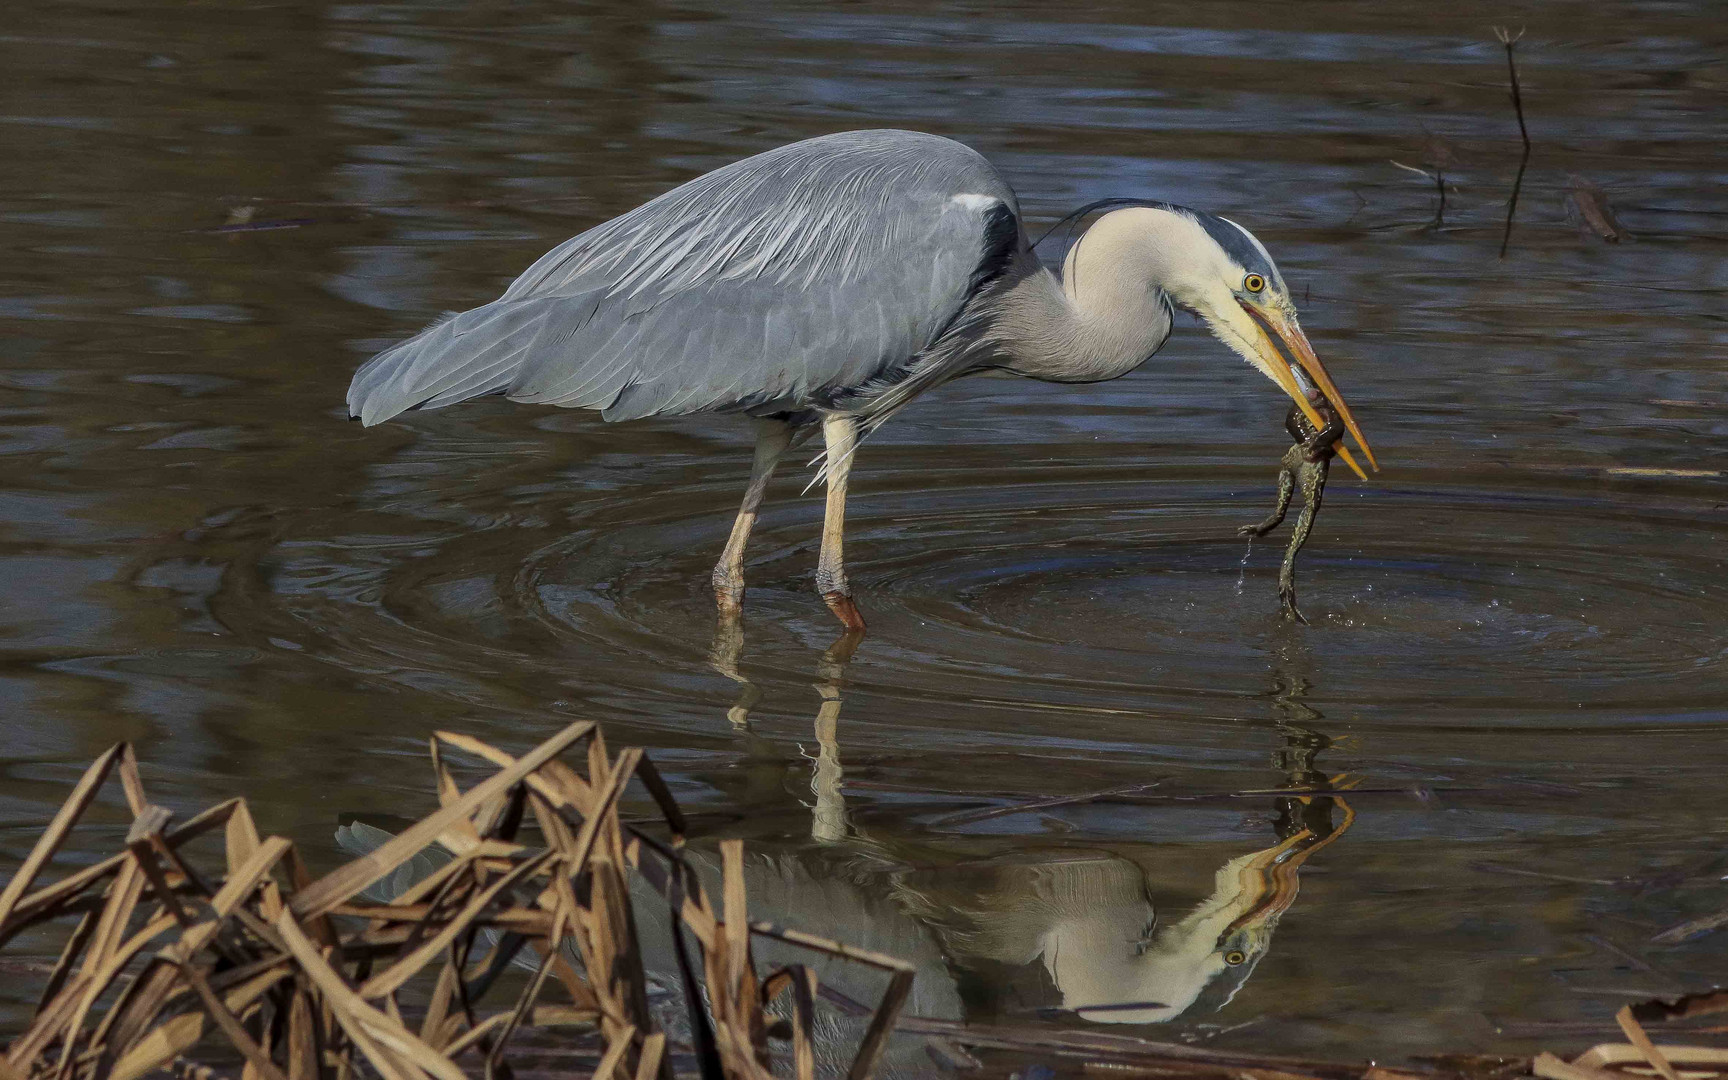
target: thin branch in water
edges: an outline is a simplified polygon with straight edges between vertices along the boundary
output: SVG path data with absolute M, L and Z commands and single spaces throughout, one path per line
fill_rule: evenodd
M 1511 94 L 1520 130 L 1523 148 L 1519 167 L 1509 201 L 1499 256 L 1502 260 L 1506 254 L 1516 208 L 1522 183 L 1531 153 L 1531 145 L 1522 108 L 1520 88 L 1514 54 L 1515 45 L 1524 35 L 1524 28 L 1514 36 L 1505 27 L 1493 27 L 1495 35 L 1505 48 L 1508 66 Z
M 1446 207 L 1446 171 L 1456 163 L 1457 156 L 1451 144 L 1443 136 L 1430 132 L 1425 135 L 1422 152 L 1422 164 L 1432 169 L 1438 200 L 1437 210 L 1431 228 L 1437 232 L 1444 227 L 1444 215 Z
M 1348 225 L 1360 212 L 1360 211 L 1368 206 L 1368 201 L 1361 193 L 1359 189 L 1354 186 L 1348 189 L 1355 198 L 1357 203 L 1349 215 L 1341 225 Z

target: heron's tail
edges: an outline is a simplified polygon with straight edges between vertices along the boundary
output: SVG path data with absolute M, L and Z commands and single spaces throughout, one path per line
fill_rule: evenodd
M 538 301 L 500 301 L 441 319 L 412 338 L 381 352 L 364 364 L 353 377 L 347 397 L 349 415 L 370 427 L 410 409 L 437 408 L 471 398 L 508 391 L 543 324 L 544 306 Z

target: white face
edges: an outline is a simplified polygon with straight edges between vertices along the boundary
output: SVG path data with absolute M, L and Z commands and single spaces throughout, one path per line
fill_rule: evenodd
M 1176 306 L 1201 316 L 1218 339 L 1281 385 L 1262 346 L 1260 328 L 1242 306 L 1243 302 L 1263 305 L 1277 293 L 1277 283 L 1266 275 L 1251 273 L 1226 251 L 1199 221 L 1185 213 L 1157 208 L 1146 208 L 1121 212 L 1136 215 L 1135 225 L 1141 233 L 1150 281 L 1165 292 Z M 1246 243 L 1263 252 L 1255 240 L 1233 223 L 1224 223 L 1240 232 Z
M 1249 311 L 1236 289 L 1223 289 L 1210 296 L 1194 308 L 1216 337 L 1275 383 L 1288 389 L 1291 368 L 1285 357 L 1272 345 L 1264 327 Z M 1295 324 L 1295 312 L 1275 304 L 1264 304 L 1266 308 L 1284 313 L 1291 324 Z
M 1207 216 L 1209 226 L 1181 211 L 1148 208 L 1136 222 L 1142 231 L 1151 282 L 1164 289 L 1174 303 L 1201 316 L 1216 337 L 1283 389 L 1317 427 L 1325 427 L 1293 372 L 1302 369 L 1336 410 L 1372 465 L 1373 459 L 1348 408 L 1301 329 L 1285 285 L 1265 248 L 1241 226 L 1222 218 Z M 1361 470 L 1346 453 L 1345 461 L 1362 476 Z
M 1101 218 L 1070 251 L 1063 285 L 1071 299 L 1076 299 L 1082 250 L 1130 293 L 1129 299 L 1144 300 L 1139 288 L 1203 317 L 1214 335 L 1287 393 L 1317 430 L 1329 426 L 1316 407 L 1330 405 L 1371 466 L 1375 461 L 1349 408 L 1303 332 L 1280 274 L 1263 246 L 1243 228 L 1230 220 L 1166 205 L 1148 205 L 1115 210 Z M 1292 373 L 1299 366 L 1325 400 L 1311 399 Z M 1367 476 L 1341 443 L 1338 457 L 1361 477 Z

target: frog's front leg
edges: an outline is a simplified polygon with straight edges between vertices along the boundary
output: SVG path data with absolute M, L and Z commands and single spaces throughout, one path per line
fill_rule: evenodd
M 1273 513 L 1260 523 L 1238 527 L 1239 536 L 1260 537 L 1277 527 L 1285 518 L 1296 484 L 1296 472 L 1302 463 L 1292 460 L 1300 448 L 1296 447 L 1282 460 L 1278 477 L 1276 505 Z
M 1303 505 L 1298 514 L 1279 574 L 1279 592 L 1286 616 L 1306 625 L 1307 621 L 1297 608 L 1295 601 L 1294 571 L 1297 554 L 1306 542 L 1321 505 L 1330 460 L 1324 459 L 1307 463 L 1297 471 L 1297 483 L 1301 490 Z
M 1332 415 L 1328 410 L 1329 421 L 1326 426 L 1307 439 L 1301 441 L 1303 456 L 1307 462 L 1318 462 L 1323 458 L 1330 458 L 1335 452 L 1332 447 L 1345 435 L 1346 428 L 1342 420 Z

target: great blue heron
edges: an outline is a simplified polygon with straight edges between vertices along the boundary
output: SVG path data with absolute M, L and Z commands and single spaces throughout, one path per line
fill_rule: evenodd
M 519 402 L 599 409 L 607 420 L 714 412 L 746 413 L 758 423 L 752 477 L 712 580 L 722 613 L 736 613 L 744 594 L 743 555 L 763 492 L 781 455 L 819 424 L 825 440 L 826 509 L 816 583 L 828 605 L 850 629 L 863 629 L 844 570 L 841 544 L 848 475 L 857 442 L 920 393 L 961 376 L 993 371 L 1058 383 L 1113 380 L 1139 367 L 1165 343 L 1176 306 L 1199 314 L 1221 340 L 1284 389 L 1317 427 L 1325 427 L 1293 373 L 1298 363 L 1337 411 L 1371 465 L 1374 458 L 1349 409 L 1301 330 L 1286 285 L 1263 245 L 1244 228 L 1223 217 L 1155 201 L 1123 206 L 1101 216 L 1070 249 L 1060 279 L 1041 263 L 1026 238 L 1012 188 L 977 151 L 950 139 L 911 131 L 875 130 L 829 135 L 783 146 L 703 175 L 551 249 L 492 302 L 447 318 L 371 359 L 355 374 L 347 396 L 350 414 L 370 426 L 407 411 L 497 394 Z

